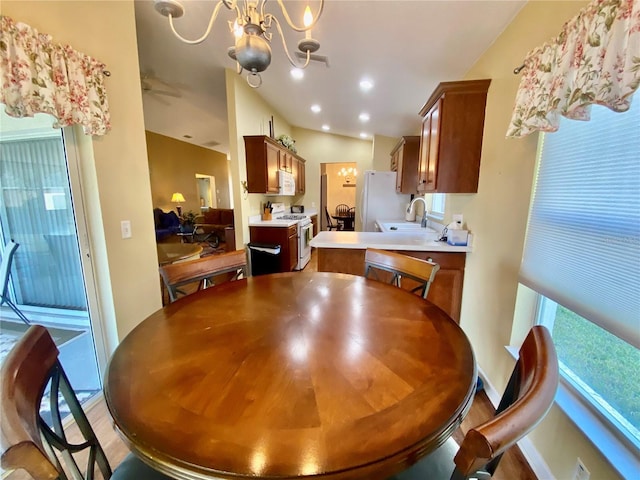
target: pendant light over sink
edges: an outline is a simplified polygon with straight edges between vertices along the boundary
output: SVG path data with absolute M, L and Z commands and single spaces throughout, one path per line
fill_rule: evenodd
M 238 75 L 247 70 L 247 83 L 255 89 L 263 83 L 260 75 L 271 63 L 271 50 L 270 43 L 273 33 L 269 31 L 274 23 L 280 36 L 287 58 L 294 67 L 302 69 L 306 68 L 312 59 L 312 54 L 318 50 L 320 46 L 319 42 L 311 37 L 311 28 L 316 24 L 322 13 L 325 0 L 319 0 L 318 12 L 314 17 L 309 6 L 305 9 L 302 27 L 293 23 L 282 0 L 277 0 L 281 13 L 289 27 L 298 32 L 305 32 L 305 37 L 298 42 L 298 48 L 302 54 L 295 54 L 304 60 L 304 64 L 298 64 L 289 53 L 280 22 L 273 14 L 265 12 L 266 0 L 251 1 L 247 0 L 219 0 L 211 15 L 207 29 L 199 39 L 189 40 L 181 36 L 174 27 L 174 19 L 184 15 L 185 9 L 178 0 L 154 0 L 154 8 L 162 15 L 168 17 L 171 29 L 175 36 L 185 43 L 190 44 L 199 44 L 207 38 L 222 6 L 229 10 L 234 11 L 236 16 L 235 21 L 229 21 L 229 27 L 235 38 L 235 45 L 228 48 L 228 55 L 236 61 Z

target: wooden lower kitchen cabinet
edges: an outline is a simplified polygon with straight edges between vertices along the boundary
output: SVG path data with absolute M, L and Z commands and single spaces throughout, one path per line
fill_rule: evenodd
M 460 318 L 464 272 L 466 257 L 466 253 L 411 251 L 401 251 L 393 250 L 399 253 L 418 258 L 432 261 L 439 264 L 440 268 L 430 288 L 427 299 L 442 309 L 459 324 Z M 318 271 L 343 273 L 364 276 L 364 267 L 365 249 L 317 248 L 318 260 Z M 409 290 L 418 284 L 403 278 L 402 287 Z
M 279 272 L 285 272 L 292 271 L 298 263 L 298 241 L 297 226 L 293 225 L 289 227 L 274 227 L 250 226 L 250 241 L 253 243 L 259 243 L 276 245 L 280 245 L 281 249 L 280 253 Z
M 312 223 L 313 227 L 313 236 L 315 237 L 318 233 L 318 216 L 314 214 L 310 216 L 310 219 Z

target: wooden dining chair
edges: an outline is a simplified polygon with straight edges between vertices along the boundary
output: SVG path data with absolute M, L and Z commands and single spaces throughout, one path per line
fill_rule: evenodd
M 1 465 L 5 471 L 25 470 L 36 480 L 93 479 L 97 468 L 105 480 L 124 480 L 128 479 L 151 480 L 170 480 L 165 476 L 156 471 L 131 454 L 113 471 L 103 450 L 78 400 L 58 359 L 59 352 L 47 329 L 39 325 L 32 325 L 7 355 L 0 370 L 0 406 L 2 417 L 0 428 Z M 42 399 L 45 393 L 50 397 L 46 401 L 50 409 L 50 426 L 40 413 Z M 63 421 L 60 411 L 64 403 L 69 409 L 77 427 Z M 86 465 L 86 471 L 79 464 Z
M 402 288 L 401 282 L 404 277 L 415 281 L 420 284 L 411 290 L 414 294 L 419 292 L 422 298 L 426 298 L 430 287 L 440 267 L 435 263 L 390 251 L 368 248 L 365 254 L 365 277 L 379 280 L 383 280 L 379 272 L 382 271 L 391 273 L 391 278 L 390 283 L 398 287 Z
M 19 244 L 11 240 L 6 245 L 2 253 L 2 258 L 0 264 L 0 286 L 2 289 L 0 292 L 0 307 L 5 304 L 9 306 L 14 313 L 26 324 L 31 324 L 27 318 L 17 307 L 11 300 L 9 297 L 9 281 L 11 272 L 11 268 L 14 256 Z
M 197 290 L 222 282 L 247 277 L 247 259 L 245 250 L 237 250 L 217 255 L 212 255 L 190 261 L 180 262 L 161 266 L 159 270 L 170 297 L 170 302 L 176 301 L 179 294 L 187 293 L 179 288 L 189 284 L 198 284 Z
M 543 326 L 534 326 L 528 334 L 520 349 L 518 359 L 504 393 L 493 418 L 469 430 L 459 447 L 452 437 L 442 446 L 405 471 L 390 478 L 389 480 L 442 480 L 446 479 L 459 480 L 470 478 L 486 478 L 492 476 L 499 464 L 502 454 L 533 429 L 544 419 L 554 400 L 559 378 L 558 360 L 552 338 L 547 328 Z
M 328 211 L 327 207 L 325 205 L 325 212 L 327 224 L 327 230 L 329 231 L 334 230 L 338 230 L 338 225 L 333 223 L 331 216 Z

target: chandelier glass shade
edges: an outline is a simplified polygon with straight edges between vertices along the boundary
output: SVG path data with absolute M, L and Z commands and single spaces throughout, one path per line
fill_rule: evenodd
M 322 13 L 324 5 L 324 0 L 319 0 L 319 5 L 317 13 L 313 15 L 308 5 L 305 10 L 302 27 L 297 25 L 292 21 L 282 0 L 276 0 L 283 17 L 290 28 L 297 32 L 305 32 L 305 37 L 298 42 L 298 48 L 302 54 L 303 64 L 296 61 L 289 52 L 280 22 L 274 15 L 265 11 L 266 0 L 219 0 L 216 5 L 211 15 L 207 29 L 201 37 L 194 40 L 186 39 L 177 32 L 174 25 L 174 19 L 184 16 L 184 6 L 177 0 L 154 0 L 154 8 L 162 15 L 168 17 L 171 30 L 177 38 L 188 44 L 200 44 L 207 38 L 222 6 L 235 13 L 235 21 L 229 21 L 229 28 L 235 39 L 234 45 L 228 48 L 227 53 L 237 63 L 237 71 L 240 75 L 245 69 L 248 73 L 247 81 L 250 86 L 257 88 L 263 83 L 260 73 L 266 70 L 271 61 L 271 48 L 270 44 L 273 34 L 270 30 L 274 25 L 282 41 L 285 53 L 289 61 L 294 67 L 302 69 L 307 67 L 311 59 L 311 55 L 318 50 L 320 46 L 319 42 L 311 37 L 311 30 L 316 24 Z

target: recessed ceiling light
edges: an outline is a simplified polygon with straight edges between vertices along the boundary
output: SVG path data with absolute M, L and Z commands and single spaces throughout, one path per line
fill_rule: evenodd
M 322 130 L 327 131 L 331 130 L 330 129 L 330 126 L 326 124 L 322 125 Z
M 311 106 L 311 111 L 315 113 L 319 113 L 322 110 L 320 106 L 316 104 L 315 104 Z
M 360 89 L 364 92 L 366 92 L 372 89 L 374 85 L 373 81 L 367 78 L 365 78 L 360 81 Z
M 292 68 L 290 71 L 291 76 L 296 80 L 299 80 L 303 78 L 304 76 L 304 72 L 302 69 L 296 68 Z
M 360 137 L 363 138 L 363 139 L 368 137 L 368 134 L 364 132 L 362 132 L 361 134 L 360 132 Z
M 368 113 L 364 112 L 362 112 L 359 116 L 360 121 L 364 122 L 368 122 L 370 119 L 370 117 Z

